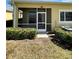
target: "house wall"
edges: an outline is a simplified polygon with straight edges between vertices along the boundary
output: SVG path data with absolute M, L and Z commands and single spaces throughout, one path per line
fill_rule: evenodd
M 61 25 L 66 25 L 71 26 L 71 22 L 67 21 L 67 22 L 62 21 L 61 23 L 60 20 L 60 16 L 59 18 L 60 14 L 60 12 L 59 14 L 60 10 L 72 10 L 72 6 L 70 5 L 58 5 L 60 6 L 56 6 L 52 8 L 52 23 L 53 21 L 52 25 L 55 25 L 53 26 L 57 27 Z M 53 23 L 54 23 L 55 24 L 53 24 Z
M 13 19 L 12 14 L 12 12 L 6 11 L 6 21 L 11 20 Z
M 51 18 L 51 23 L 52 27 L 51 25 L 52 30 L 56 27 L 60 26 L 59 17 L 59 10 L 72 10 L 72 4 L 64 4 L 66 3 L 62 4 L 63 3 L 59 4 L 53 4 L 45 3 L 47 4 L 43 3 L 15 3 L 15 5 L 19 8 L 51 8 L 51 15 L 52 13 Z

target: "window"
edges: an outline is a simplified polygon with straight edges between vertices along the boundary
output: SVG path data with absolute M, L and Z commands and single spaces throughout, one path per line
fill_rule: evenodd
M 72 12 L 70 12 L 66 11 L 68 12 L 60 12 L 60 21 L 72 21 Z
M 36 13 L 29 13 L 28 16 L 29 14 L 28 18 L 29 16 L 29 23 L 36 23 Z
M 61 19 L 59 20 L 64 21 L 64 12 L 61 12 L 60 15 L 60 16 Z
M 66 21 L 72 21 L 72 12 L 67 12 L 65 13 L 66 15 Z
M 33 23 L 31 24 L 36 23 L 36 8 L 29 8 L 28 11 L 28 23 L 30 24 Z
M 19 10 L 19 18 L 23 18 L 23 11 L 21 10 Z

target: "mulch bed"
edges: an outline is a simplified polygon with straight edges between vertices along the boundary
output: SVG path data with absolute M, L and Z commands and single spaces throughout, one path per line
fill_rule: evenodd
M 52 42 L 61 47 L 65 49 L 72 50 L 72 44 L 70 44 L 65 41 L 61 39 L 55 35 L 50 34 L 50 36 L 49 36 Z

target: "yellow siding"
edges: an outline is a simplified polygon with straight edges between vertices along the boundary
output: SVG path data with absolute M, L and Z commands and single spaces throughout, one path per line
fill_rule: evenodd
M 16 3 L 16 5 L 19 9 L 20 7 L 23 8 L 41 8 L 41 6 L 44 8 L 51 8 L 52 9 L 51 13 L 52 11 L 52 14 L 51 18 L 52 16 L 51 20 L 52 24 L 51 22 L 52 28 L 53 31 L 54 27 L 60 26 L 59 25 L 59 10 L 72 10 L 72 4 L 64 4 L 66 3 L 62 4 L 63 3 L 59 4 L 50 4 L 46 3 L 48 4 L 43 3 L 45 4 L 41 3 L 36 4 L 38 3 Z
M 62 10 L 72 10 L 72 6 L 70 5 L 59 5 L 52 8 L 52 25 L 55 25 L 52 27 L 56 27 L 59 26 L 59 11 Z
M 13 19 L 12 16 L 12 12 L 8 12 L 7 10 L 6 15 L 6 20 L 12 20 Z

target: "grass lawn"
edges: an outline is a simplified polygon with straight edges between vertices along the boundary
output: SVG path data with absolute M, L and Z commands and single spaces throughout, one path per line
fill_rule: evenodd
M 35 39 L 33 40 L 15 40 L 17 41 L 13 40 L 7 40 L 6 42 L 7 46 L 6 50 L 7 50 L 6 56 L 7 54 L 7 59 L 71 59 L 72 55 L 72 51 L 65 49 L 64 49 L 61 47 L 60 47 L 54 43 L 49 39 Z

